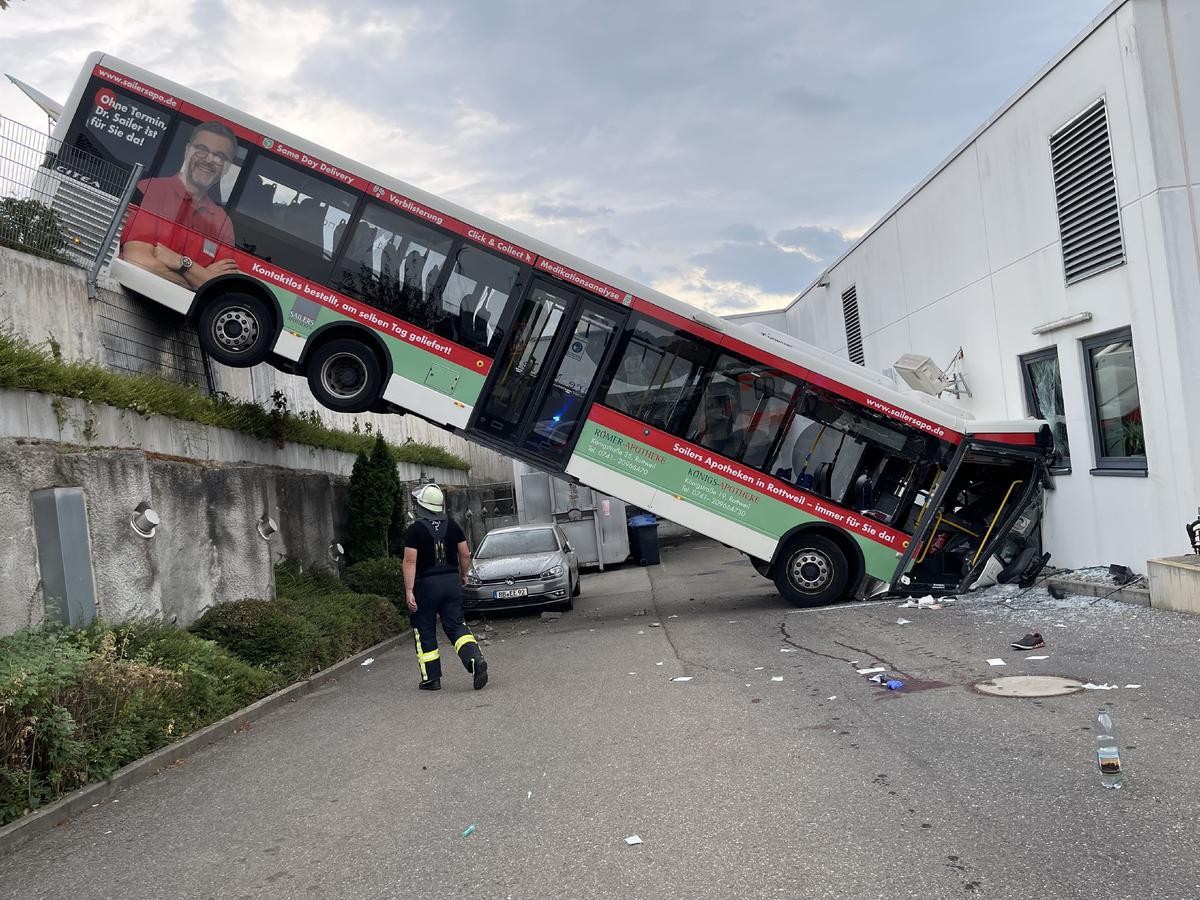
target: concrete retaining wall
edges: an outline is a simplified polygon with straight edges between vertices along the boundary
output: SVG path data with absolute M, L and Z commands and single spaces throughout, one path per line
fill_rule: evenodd
M 195 384 L 207 383 L 194 332 L 170 312 L 123 290 L 116 282 L 102 278 L 97 302 L 89 301 L 86 292 L 86 274 L 83 270 L 0 247 L 0 326 L 5 324 L 35 343 L 53 341 L 65 359 L 97 362 L 118 371 L 145 372 Z M 335 413 L 319 406 L 310 395 L 305 380 L 262 365 L 246 370 L 230 369 L 212 362 L 214 387 L 234 397 L 269 407 L 276 392 L 283 396 L 292 412 L 315 411 L 328 426 L 345 430 L 369 424 L 396 445 L 411 441 L 444 447 L 471 463 L 470 480 L 478 484 L 512 480 L 512 460 L 412 416 Z M 0 398 L 0 421 L 10 414 Z
M 299 558 L 305 565 L 329 564 L 328 545 L 340 536 L 346 479 L 327 473 L 303 472 L 259 465 L 205 464 L 160 458 L 139 450 L 70 447 L 0 440 L 0 556 L 0 635 L 42 622 L 46 600 L 41 589 L 30 493 L 48 487 L 79 487 L 84 491 L 98 615 L 113 620 L 152 616 L 187 625 L 212 604 L 249 597 L 272 597 L 274 564 L 286 556 Z M 145 500 L 160 514 L 161 523 L 152 539 L 140 538 L 129 525 L 131 511 Z M 265 510 L 279 523 L 279 531 L 266 542 L 255 529 Z

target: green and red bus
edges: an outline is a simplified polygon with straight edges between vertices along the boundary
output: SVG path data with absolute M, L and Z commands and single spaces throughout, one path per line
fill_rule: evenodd
M 110 56 L 95 53 L 87 61 L 58 122 L 58 174 L 72 176 L 72 152 L 144 169 L 110 273 L 126 288 L 189 318 L 210 357 L 234 368 L 266 363 L 306 377 L 315 399 L 332 410 L 408 412 L 554 474 L 571 478 L 740 550 L 793 604 L 812 605 L 882 593 L 950 593 L 983 583 L 1031 578 L 1041 563 L 1040 510 L 1052 447 L 1046 423 L 1031 420 L 978 423 L 962 410 L 764 326 L 737 326 L 283 131 L 257 118 Z

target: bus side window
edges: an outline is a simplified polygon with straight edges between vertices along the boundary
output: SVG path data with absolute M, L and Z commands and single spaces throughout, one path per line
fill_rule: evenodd
M 710 344 L 646 319 L 636 318 L 634 328 L 616 355 L 609 384 L 600 402 L 637 420 L 677 436 L 686 437 L 692 408 L 698 400 L 714 349 Z
M 436 303 L 430 285 L 435 283 L 453 244 L 453 238 L 412 220 L 397 211 L 372 202 L 365 207 L 360 218 L 351 228 L 333 280 L 336 289 L 367 302 L 384 312 L 440 334 L 443 317 Z
M 482 352 L 493 350 L 503 336 L 499 327 L 501 319 L 507 309 L 519 279 L 520 267 L 514 263 L 496 257 L 480 249 L 467 245 L 460 248 L 453 258 L 453 265 L 440 294 L 440 308 L 446 319 L 446 327 L 440 333 L 472 349 Z
M 346 190 L 278 158 L 260 152 L 246 176 L 247 184 L 230 214 L 238 247 L 243 250 L 299 275 L 323 283 L 329 279 L 338 228 L 348 222 L 357 203 L 356 197 Z

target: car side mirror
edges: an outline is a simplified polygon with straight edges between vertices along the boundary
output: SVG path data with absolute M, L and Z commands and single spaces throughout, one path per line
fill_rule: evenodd
M 564 544 L 564 551 L 569 553 L 574 552 L 571 544 L 568 542 Z

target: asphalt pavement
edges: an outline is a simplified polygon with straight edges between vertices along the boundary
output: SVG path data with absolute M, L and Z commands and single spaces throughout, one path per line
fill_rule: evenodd
M 789 608 L 740 556 L 709 540 L 664 547 L 662 566 L 587 574 L 575 610 L 551 621 L 534 614 L 500 616 L 479 627 L 493 680 L 479 693 L 450 658 L 439 694 L 419 693 L 413 652 L 405 645 L 0 859 L 0 897 L 847 898 L 959 897 L 1192 898 L 1200 896 L 1200 773 L 1196 761 L 1200 619 L 1093 598 L 1056 601 L 1043 591 L 989 590 L 935 610 L 899 609 L 895 600 L 808 610 Z M 1122 687 L 1042 699 L 993 698 L 972 687 L 997 675 L 1050 674 Z M 1120 791 L 1103 790 L 1094 764 L 1092 724 L 1100 704 L 1109 703 L 1121 735 L 1127 779 Z M 890 692 L 855 671 L 878 664 L 907 683 Z M 1036 627 L 1047 647 L 1024 655 L 1008 644 Z

